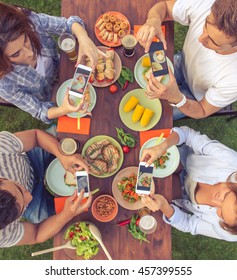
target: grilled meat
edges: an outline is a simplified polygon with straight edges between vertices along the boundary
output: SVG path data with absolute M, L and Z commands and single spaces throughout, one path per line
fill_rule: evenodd
M 93 160 L 100 156 L 102 152 L 102 148 L 107 145 L 111 143 L 110 142 L 108 139 L 105 139 L 99 142 L 96 142 L 90 145 L 87 149 L 85 153 L 86 157 Z
M 114 171 L 117 167 L 120 156 L 119 152 L 117 148 L 111 144 L 110 144 L 102 149 L 102 153 L 103 157 L 108 164 L 108 172 L 110 173 Z
M 95 174 L 96 175 L 101 175 L 108 172 L 108 166 L 107 162 L 101 159 L 97 159 L 92 162 L 90 162 L 90 166 L 89 168 L 91 173 Z

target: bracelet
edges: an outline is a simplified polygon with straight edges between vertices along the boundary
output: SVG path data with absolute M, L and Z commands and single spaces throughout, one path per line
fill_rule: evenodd
M 169 103 L 172 107 L 180 108 L 181 107 L 185 104 L 187 100 L 185 95 L 183 93 L 182 96 L 183 97 L 181 101 L 178 103 L 177 104 Z

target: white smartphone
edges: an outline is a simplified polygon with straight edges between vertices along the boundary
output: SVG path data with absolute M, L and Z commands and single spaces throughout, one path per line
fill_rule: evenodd
M 84 197 L 88 197 L 89 195 L 90 188 L 89 185 L 89 177 L 87 172 L 85 171 L 77 171 L 76 174 L 76 179 L 78 191 L 78 196 L 83 188 L 84 190 Z
M 80 64 L 79 64 L 76 69 L 71 86 L 69 93 L 70 94 L 77 97 L 82 98 L 83 95 L 86 89 L 92 70 L 90 67 Z
M 151 190 L 151 185 L 153 177 L 153 174 L 154 164 L 149 165 L 151 166 L 146 167 L 147 163 L 145 162 L 140 162 L 139 164 L 138 173 L 137 177 L 136 190 L 135 190 L 137 194 L 144 194 L 149 195 Z

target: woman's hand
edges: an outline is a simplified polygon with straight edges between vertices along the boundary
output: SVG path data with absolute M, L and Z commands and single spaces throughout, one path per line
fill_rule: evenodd
M 59 159 L 65 170 L 69 171 L 70 172 L 75 175 L 75 172 L 80 170 L 85 169 L 86 172 L 89 173 L 89 167 L 85 160 L 84 160 L 80 154 L 72 154 L 74 155 L 67 156 L 61 155 Z
M 145 50 L 145 54 L 146 53 L 149 51 L 150 47 L 151 44 L 155 36 L 156 36 L 163 42 L 165 51 L 167 49 L 167 45 L 163 32 L 162 33 L 161 23 L 158 18 L 150 18 L 152 19 L 148 19 L 146 23 L 140 28 L 137 34 L 137 39 L 141 46 L 143 46 Z
M 79 104 L 75 104 L 71 98 L 70 100 L 69 88 L 68 88 L 65 95 L 62 106 L 61 105 L 61 110 L 62 110 L 64 115 L 74 112 L 77 112 L 81 114 L 92 115 L 91 112 L 88 112 L 89 104 L 89 103 L 85 101 L 85 96 L 84 94 Z
M 152 194 L 154 195 L 146 195 L 141 197 L 141 200 L 144 205 L 144 206 L 148 207 L 151 211 L 156 212 L 154 211 L 162 210 L 162 209 L 164 205 L 167 201 L 162 195 L 156 194 Z
M 154 212 L 160 210 L 168 219 L 171 218 L 174 213 L 174 208 L 172 207 L 164 196 L 157 194 L 153 194 L 149 196 L 148 195 L 144 196 L 141 197 L 141 199 L 142 203 L 152 211 Z
M 74 194 L 68 198 L 66 199 L 65 204 L 63 210 L 63 212 L 66 217 L 71 219 L 72 218 L 80 214 L 81 213 L 91 205 L 92 200 L 92 196 L 91 192 L 89 193 L 89 197 L 83 199 L 86 199 L 86 202 L 84 203 L 80 203 L 82 202 L 83 198 L 84 190 L 82 190 L 78 196 L 76 189 L 74 193 Z
M 152 164 L 153 162 L 164 154 L 165 154 L 167 149 L 166 148 L 164 144 L 163 144 L 164 142 L 160 144 L 149 148 L 147 148 L 142 151 L 142 155 L 140 161 L 143 162 L 147 162 L 148 165 Z
M 89 59 L 92 65 L 92 70 L 94 71 L 98 61 L 98 50 L 94 43 L 93 42 L 87 35 L 84 35 L 79 38 L 78 37 L 79 45 L 78 57 L 77 61 L 76 66 L 81 62 L 83 56 L 87 56 Z

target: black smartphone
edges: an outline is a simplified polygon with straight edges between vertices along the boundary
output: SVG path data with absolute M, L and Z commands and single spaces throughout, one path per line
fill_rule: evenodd
M 167 63 L 166 56 L 163 44 L 162 42 L 152 42 L 151 46 L 150 47 L 149 53 L 151 64 L 152 70 L 154 77 L 156 77 L 158 81 L 162 81 L 161 80 L 165 74 L 166 75 L 169 73 Z

